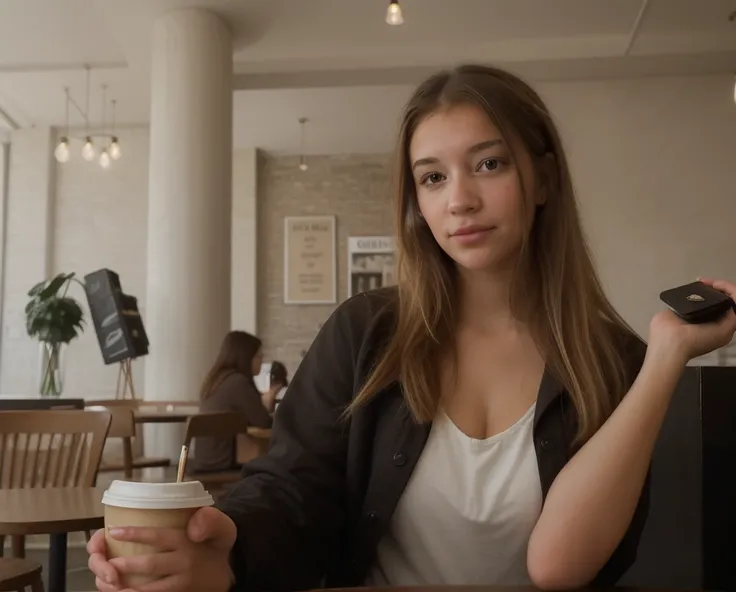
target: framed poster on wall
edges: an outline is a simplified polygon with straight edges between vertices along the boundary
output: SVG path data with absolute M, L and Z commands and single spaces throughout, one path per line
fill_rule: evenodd
M 348 237 L 348 296 L 352 296 L 361 292 L 395 284 L 396 280 L 395 259 L 395 238 L 386 236 L 369 236 L 365 237 Z
M 284 304 L 336 304 L 336 216 L 299 216 L 284 218 Z

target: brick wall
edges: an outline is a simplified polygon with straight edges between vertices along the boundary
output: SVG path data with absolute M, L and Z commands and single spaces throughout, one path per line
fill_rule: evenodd
M 347 298 L 347 236 L 374 235 L 391 235 L 393 230 L 389 195 L 390 157 L 385 155 L 310 156 L 308 171 L 298 169 L 298 160 L 293 157 L 273 157 L 268 155 L 262 160 L 258 178 L 259 190 L 258 219 L 258 334 L 263 339 L 265 358 L 279 360 L 285 363 L 290 374 L 295 371 L 305 350 L 309 347 L 320 326 L 334 309 L 334 305 L 284 305 L 284 217 L 303 215 L 335 215 L 337 243 L 337 285 L 338 303 Z

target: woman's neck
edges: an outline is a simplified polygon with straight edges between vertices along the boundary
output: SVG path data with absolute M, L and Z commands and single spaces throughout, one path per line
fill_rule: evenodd
M 485 331 L 495 331 L 517 327 L 519 323 L 517 302 L 512 308 L 511 302 L 512 296 L 511 292 L 514 275 L 517 271 L 513 269 L 500 272 L 458 270 L 458 293 L 460 310 L 458 320 L 460 327 L 472 327 Z

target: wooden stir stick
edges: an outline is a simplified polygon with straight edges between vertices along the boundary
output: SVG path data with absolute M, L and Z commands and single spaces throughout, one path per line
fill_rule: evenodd
M 181 451 L 180 457 L 178 465 L 177 478 L 177 483 L 181 483 L 183 481 L 184 475 L 188 454 L 188 447 L 185 445 L 183 445 Z

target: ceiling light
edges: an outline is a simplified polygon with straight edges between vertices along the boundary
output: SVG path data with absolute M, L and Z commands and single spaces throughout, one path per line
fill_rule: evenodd
M 299 169 L 304 172 L 309 169 L 305 159 L 305 125 L 309 119 L 302 117 L 298 120 L 301 127 L 301 152 L 299 160 Z
M 95 159 L 96 153 L 91 136 L 86 136 L 85 143 L 82 150 L 82 156 L 85 160 L 90 162 Z
M 403 24 L 404 22 L 402 11 L 398 0 L 391 0 L 388 7 L 386 15 L 386 22 L 390 25 L 397 26 Z
M 70 153 L 69 142 L 67 137 L 62 137 L 54 152 L 54 156 L 59 163 L 64 163 L 69 161 L 70 157 Z
M 84 141 L 81 153 L 83 160 L 90 162 L 95 161 L 97 157 L 97 150 L 95 144 L 95 139 L 103 139 L 100 144 L 104 145 L 109 139 L 110 143 L 107 148 L 102 150 L 99 155 L 99 164 L 104 168 L 108 168 L 114 160 L 118 160 L 122 154 L 118 138 L 115 134 L 115 113 L 116 101 L 112 99 L 112 128 L 108 134 L 105 130 L 107 121 L 106 110 L 108 105 L 106 95 L 107 85 L 102 85 L 102 133 L 95 133 L 90 131 L 89 109 L 90 87 L 90 66 L 85 66 L 87 74 L 86 95 L 86 101 L 84 111 L 71 96 L 68 87 L 64 88 L 66 104 L 66 117 L 64 133 L 54 151 L 54 156 L 59 164 L 67 163 L 71 157 L 70 139 L 74 139 Z M 85 122 L 85 132 L 83 136 L 71 136 L 69 132 L 69 106 L 74 106 Z
M 65 87 L 64 91 L 66 96 L 65 113 L 65 129 L 64 136 L 61 137 L 60 141 L 55 150 L 54 153 L 57 162 L 62 163 L 68 162 L 70 158 L 70 150 L 68 137 L 69 135 L 69 108 L 70 100 L 68 87 Z
M 103 149 L 100 154 L 99 161 L 100 166 L 104 169 L 108 169 L 109 168 L 111 163 L 111 159 L 107 151 L 108 150 Z
M 113 160 L 118 160 L 122 155 L 120 145 L 117 137 L 115 134 L 116 112 L 116 101 L 114 98 L 111 103 L 112 107 L 111 139 L 111 143 L 109 148 L 109 152 L 110 156 Z
M 114 160 L 118 160 L 122 155 L 119 143 L 117 137 L 113 136 L 109 149 L 109 153 L 110 157 Z

